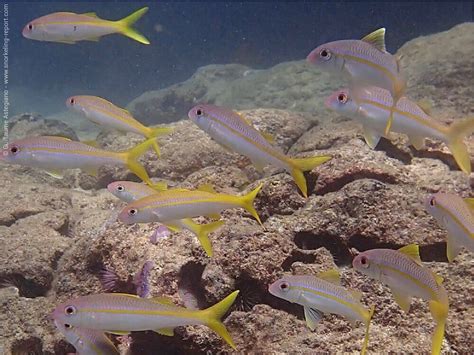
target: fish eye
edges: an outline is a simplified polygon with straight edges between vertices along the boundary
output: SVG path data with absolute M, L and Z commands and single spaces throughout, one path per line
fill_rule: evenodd
M 33 25 L 30 23 L 31 24 L 27 24 L 29 25 L 27 26 L 29 30 L 32 30 L 33 29 Z
M 436 201 L 434 196 L 430 198 L 429 202 L 430 206 L 434 206 L 436 205 Z
M 136 209 L 131 209 L 128 211 L 128 215 L 131 216 L 133 216 L 137 214 L 138 210 Z
M 125 190 L 124 186 L 120 185 L 118 185 L 117 188 L 117 190 L 121 192 Z
M 346 94 L 344 93 L 340 93 L 337 98 L 339 102 L 343 104 L 347 102 L 348 98 Z
M 196 115 L 199 116 L 201 116 L 203 113 L 201 109 L 197 109 L 196 111 Z
M 325 60 L 329 60 L 331 57 L 331 52 L 327 49 L 322 49 L 319 54 L 321 55 L 319 56 Z
M 70 100 L 70 104 L 73 105 L 75 104 L 75 102 L 74 98 L 71 98 Z
M 72 315 L 76 313 L 76 308 L 74 306 L 70 305 L 65 308 L 65 314 L 68 315 Z
M 369 266 L 369 262 L 367 257 L 365 256 L 361 256 L 360 261 L 361 265 L 365 268 L 367 268 Z
M 285 292 L 289 290 L 289 284 L 286 282 L 282 282 L 279 286 L 280 290 L 284 291 Z
M 20 150 L 19 147 L 15 146 L 13 146 L 10 148 L 10 152 L 13 154 L 17 154 Z
M 70 329 L 73 327 L 69 324 L 65 323 L 64 326 L 66 329 Z

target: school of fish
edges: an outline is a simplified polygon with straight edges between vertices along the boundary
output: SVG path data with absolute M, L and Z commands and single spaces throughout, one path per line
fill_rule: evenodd
M 90 143 L 49 136 L 29 137 L 11 142 L 1 151 L 0 162 L 41 169 L 59 179 L 67 169 L 80 169 L 94 175 L 105 165 L 123 166 L 132 172 L 144 182 L 116 181 L 107 186 L 108 191 L 124 203 L 115 217 L 124 224 L 155 223 L 160 225 L 152 237 L 158 244 L 160 236 L 187 229 L 196 236 L 208 257 L 214 256 L 209 235 L 225 223 L 220 214 L 223 210 L 241 208 L 259 224 L 263 224 L 253 204 L 264 184 L 259 184 L 238 196 L 219 193 L 207 184 L 194 189 L 178 188 L 169 189 L 165 183 L 152 181 L 138 158 L 151 148 L 160 156 L 157 137 L 171 133 L 172 129 L 165 127 L 151 128 L 143 125 L 128 111 L 100 97 L 77 94 L 66 99 L 66 106 L 100 126 L 138 134 L 145 138 L 144 142 L 123 152 L 106 151 Z M 320 45 L 309 53 L 306 60 L 320 70 L 342 75 L 350 85 L 331 94 L 324 102 L 327 108 L 355 120 L 361 124 L 365 141 L 374 150 L 382 136 L 390 139 L 390 131 L 406 134 L 415 149 L 423 149 L 425 137 L 441 141 L 448 146 L 461 170 L 469 174 L 471 170 L 470 158 L 463 139 L 474 132 L 474 116 L 447 126 L 437 122 L 424 107 L 405 97 L 406 79 L 400 65 L 401 58 L 388 53 L 385 46 L 385 29 L 381 28 L 359 40 L 340 40 Z M 237 348 L 222 321 L 240 291 L 235 291 L 214 305 L 202 310 L 177 306 L 167 297 L 156 294 L 149 298 L 148 275 L 154 263 L 148 262 L 134 280 L 138 294 L 104 293 L 79 296 L 60 303 L 51 314 L 57 328 L 76 349 L 78 354 L 119 354 L 109 334 L 123 335 L 132 332 L 150 330 L 171 337 L 176 326 L 205 325 L 214 331 L 233 349 Z M 423 266 L 417 245 L 412 244 L 398 249 L 377 249 L 361 251 L 353 259 L 353 269 L 386 285 L 403 311 L 408 312 L 413 296 L 427 301 L 435 324 L 432 339 L 431 354 L 440 354 L 449 310 L 449 302 L 442 278 Z M 302 195 L 308 198 L 308 190 L 304 173 L 334 158 L 327 155 L 304 157 L 291 157 L 283 153 L 267 135 L 257 130 L 245 116 L 231 109 L 203 103 L 189 109 L 188 118 L 218 143 L 227 149 L 247 157 L 261 174 L 265 166 L 273 166 L 290 173 Z M 371 320 L 377 317 L 376 309 L 384 305 L 364 306 L 362 292 L 342 287 L 339 270 L 329 270 L 317 275 L 282 275 L 267 288 L 271 295 L 302 306 L 308 328 L 314 332 L 326 313 L 337 314 L 352 323 L 361 322 L 365 327 L 365 337 L 360 348 L 363 355 L 370 348 L 369 333 Z M 24 38 L 41 41 L 75 44 L 81 41 L 98 41 L 100 37 L 115 33 L 124 35 L 144 44 L 149 44 L 148 40 L 131 26 L 149 10 L 145 6 L 122 20 L 112 21 L 101 19 L 94 13 L 79 14 L 68 12 L 59 12 L 40 17 L 28 23 L 22 31 Z M 447 233 L 447 258 L 451 263 L 463 248 L 474 253 L 474 199 L 461 197 L 451 193 L 437 193 L 426 197 L 424 203 L 427 211 Z M 194 217 L 206 217 L 208 222 L 196 223 Z

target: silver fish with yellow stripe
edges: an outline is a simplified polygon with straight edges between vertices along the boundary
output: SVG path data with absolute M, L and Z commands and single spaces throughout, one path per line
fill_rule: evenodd
M 445 193 L 437 193 L 427 197 L 425 201 L 425 206 L 427 210 L 447 232 L 447 257 L 450 262 L 453 261 L 463 247 L 474 253 L 474 198 L 463 198 L 457 195 Z
M 449 308 L 448 297 L 446 291 L 442 285 L 443 279 L 423 266 L 419 254 L 419 245 L 411 244 L 397 250 L 387 249 L 374 249 L 362 252 L 355 257 L 353 261 L 353 268 L 360 272 L 387 285 L 391 290 L 395 300 L 405 312 L 409 311 L 412 297 L 419 297 L 429 302 L 430 310 L 433 317 L 437 324 L 432 339 L 432 354 L 440 354 L 444 335 L 444 331 Z
M 53 312 L 53 319 L 58 322 L 76 327 L 103 331 L 114 334 L 127 334 L 132 331 L 138 331 L 153 330 L 163 335 L 172 336 L 174 327 L 193 325 L 206 325 L 219 335 L 235 350 L 235 345 L 221 319 L 232 305 L 239 292 L 235 291 L 218 303 L 204 310 L 191 310 L 181 307 L 175 306 L 172 301 L 164 297 L 145 299 L 134 295 L 114 293 L 108 293 L 84 296 L 69 300 L 57 306 Z
M 170 133 L 173 129 L 160 127 L 156 128 L 151 128 L 145 126 L 135 119 L 129 111 L 119 107 L 108 101 L 100 97 L 84 95 L 73 96 L 67 99 L 66 104 L 70 109 L 80 113 L 93 122 L 102 126 L 116 129 L 122 131 L 135 133 L 145 137 L 148 139 L 155 138 L 160 135 Z M 160 156 L 160 152 L 158 144 L 155 139 L 153 146 L 158 156 Z
M 430 138 L 442 141 L 448 146 L 461 170 L 467 173 L 471 173 L 471 163 L 468 151 L 463 139 L 474 132 L 474 117 L 456 121 L 450 125 L 444 125 L 430 116 L 428 107 L 422 107 L 403 96 L 398 102 L 394 111 L 395 120 L 392 127 L 392 131 L 406 134 L 416 149 L 421 149 L 424 145 L 425 138 Z M 384 131 L 393 103 L 393 99 L 388 91 L 377 87 L 364 87 L 355 89 L 342 89 L 335 92 L 325 100 L 325 105 L 329 109 L 356 120 L 363 125 L 364 136 L 367 143 L 372 149 L 377 145 L 381 137 L 385 136 Z
M 257 130 L 241 115 L 227 108 L 211 105 L 207 105 L 202 104 L 196 106 L 189 111 L 188 116 L 197 126 L 207 133 L 210 137 L 223 146 L 233 151 L 248 157 L 256 168 L 260 171 L 267 165 L 271 165 L 285 170 L 290 172 L 303 195 L 307 198 L 307 187 L 305 178 L 302 172 L 309 171 L 333 158 L 330 156 L 319 156 L 307 158 L 290 158 L 283 153 L 270 142 L 262 133 Z
M 374 311 L 374 306 L 370 309 L 365 308 L 360 302 L 361 292 L 346 289 L 340 285 L 340 275 L 338 270 L 330 270 L 319 274 L 316 277 L 311 275 L 299 276 L 286 276 L 278 280 L 269 286 L 269 291 L 272 295 L 303 306 L 306 320 L 308 327 L 312 330 L 316 329 L 317 324 L 322 318 L 325 313 L 338 314 L 348 319 L 353 323 L 360 321 L 364 323 L 366 327 L 366 333 L 361 353 L 365 354 L 369 338 L 369 328 L 371 319 Z
M 213 256 L 212 244 L 209 239 L 209 234 L 224 224 L 224 221 L 218 221 L 202 224 L 196 223 L 190 218 L 173 221 L 169 221 L 164 224 L 170 229 L 174 231 L 179 231 L 182 229 L 188 230 L 195 234 L 204 249 L 209 257 Z M 113 195 L 125 202 L 130 203 L 140 199 L 146 197 L 156 194 L 157 190 L 147 185 L 128 181 L 115 181 L 117 182 L 110 183 L 107 188 Z

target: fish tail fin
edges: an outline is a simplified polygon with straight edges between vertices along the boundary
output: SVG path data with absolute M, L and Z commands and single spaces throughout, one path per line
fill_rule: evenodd
M 464 138 L 468 136 L 474 132 L 474 117 L 471 117 L 452 124 L 447 128 L 447 134 L 448 142 L 447 144 L 455 159 L 458 165 L 463 172 L 470 174 L 471 172 L 471 163 L 467 148 L 463 141 Z
M 301 192 L 303 193 L 304 197 L 307 197 L 307 187 L 306 180 L 303 173 L 305 171 L 309 171 L 318 166 L 332 159 L 332 156 L 315 156 L 317 157 L 303 158 L 296 158 L 290 159 L 290 164 L 292 167 L 291 174 Z
M 224 221 L 215 221 L 217 222 L 213 222 L 202 225 L 199 225 L 197 232 L 197 237 L 202 247 L 205 251 L 208 256 L 212 258 L 213 254 L 212 245 L 208 235 L 215 230 L 224 224 Z
M 234 302 L 239 292 L 240 291 L 236 290 L 222 300 L 216 304 L 202 311 L 202 316 L 205 320 L 205 324 L 220 336 L 234 349 L 236 348 L 231 336 L 227 330 L 221 319 L 227 312 Z
M 361 355 L 365 355 L 367 350 L 369 339 L 369 334 L 370 324 L 375 310 L 375 306 L 374 305 L 370 308 L 369 312 L 368 317 L 366 324 L 366 330 L 363 345 L 361 351 Z
M 166 189 L 161 186 L 156 186 L 162 184 L 154 184 L 150 179 L 148 174 L 145 169 L 143 165 L 138 162 L 138 158 L 146 152 L 152 146 L 156 139 L 152 138 L 141 143 L 129 150 L 123 153 L 125 156 L 127 166 L 130 170 L 147 184 L 153 187 L 161 190 Z
M 143 7 L 130 15 L 118 21 L 119 28 L 121 33 L 126 36 L 139 42 L 143 44 L 151 44 L 145 37 L 131 26 L 137 21 L 148 11 L 148 7 Z
M 148 138 L 155 138 L 161 135 L 170 134 L 173 130 L 172 128 L 164 127 L 159 127 L 157 128 L 149 128 L 149 129 L 146 136 Z M 154 149 L 157 154 L 158 157 L 160 157 L 160 150 L 158 144 L 158 143 L 155 139 L 153 146 Z
M 431 353 L 432 355 L 441 353 L 442 341 L 444 337 L 445 327 L 448 311 L 449 305 L 436 301 L 430 301 L 429 305 L 431 313 L 437 324 L 434 332 L 432 338 L 432 348 Z
M 257 220 L 260 225 L 262 225 L 262 223 L 258 214 L 253 205 L 254 201 L 255 198 L 263 186 L 263 184 L 260 184 L 260 185 L 246 195 L 240 197 L 241 202 L 241 206 L 248 212 Z

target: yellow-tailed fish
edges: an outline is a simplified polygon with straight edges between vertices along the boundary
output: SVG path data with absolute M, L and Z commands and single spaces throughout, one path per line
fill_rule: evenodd
M 429 302 L 430 310 L 433 317 L 437 324 L 432 339 L 432 354 L 440 354 L 446 321 L 448 314 L 449 305 L 447 293 L 442 285 L 443 279 L 422 265 L 419 255 L 419 249 L 418 245 L 412 244 L 404 247 L 398 250 L 384 249 L 374 249 L 362 252 L 355 257 L 353 261 L 353 267 L 358 271 L 372 278 L 382 282 L 390 288 L 396 301 L 405 312 L 409 311 L 412 297 L 419 297 Z
M 53 320 L 76 327 L 105 331 L 114 334 L 126 334 L 133 331 L 142 331 L 151 330 L 167 336 L 172 336 L 174 327 L 193 325 L 206 325 L 219 335 L 235 350 L 235 345 L 230 335 L 221 320 L 233 303 L 239 292 L 235 291 L 219 302 L 205 310 L 192 310 L 182 307 L 175 306 L 172 301 L 164 297 L 145 299 L 134 295 L 115 293 L 108 293 L 84 296 L 69 300 L 57 306 L 53 312 Z
M 67 323 L 63 323 L 57 320 L 54 321 L 57 328 L 63 335 L 70 344 L 74 346 L 77 355 L 119 355 L 120 353 L 109 338 L 105 334 L 103 331 L 84 328 L 78 328 Z
M 397 102 L 404 94 L 406 87 L 406 81 L 399 62 L 400 58 L 391 54 L 386 51 L 385 40 L 385 28 L 381 28 L 366 36 L 360 40 L 340 40 L 327 43 L 319 46 L 315 49 L 307 56 L 307 60 L 315 65 L 323 71 L 342 73 L 350 79 L 352 87 L 370 85 L 383 88 L 389 91 L 395 101 L 389 112 L 389 117 L 383 132 L 388 135 L 393 119 L 393 111 Z
M 111 21 L 98 18 L 94 12 L 89 13 L 79 14 L 68 12 L 60 12 L 54 13 L 40 17 L 28 23 L 23 29 L 22 33 L 24 37 L 35 40 L 73 44 L 79 41 L 98 41 L 102 36 L 117 33 L 124 35 L 137 41 L 143 44 L 151 43 L 142 35 L 131 26 L 144 15 L 148 10 L 148 6 L 138 10 L 132 14 L 118 21 Z
M 105 165 L 114 165 L 125 166 L 141 179 L 148 184 L 161 188 L 162 184 L 153 184 L 148 175 L 144 167 L 136 160 L 149 149 L 153 145 L 155 138 L 146 141 L 127 151 L 119 152 L 106 151 L 87 144 L 61 137 L 51 136 L 40 136 L 38 137 L 30 137 L 18 140 L 10 143 L 3 149 L 0 158 L 0 162 L 15 164 L 43 169 L 49 174 L 57 178 L 61 178 L 64 170 L 77 168 L 96 176 L 99 168 Z
M 393 131 L 408 135 L 411 143 L 417 149 L 423 148 L 426 137 L 443 141 L 448 146 L 461 170 L 467 173 L 471 173 L 471 162 L 467 148 L 463 141 L 464 138 L 474 132 L 474 117 L 458 121 L 448 126 L 438 122 L 427 113 L 427 108 L 422 108 L 418 104 L 404 97 L 397 102 L 394 113 Z M 327 98 L 325 103 L 326 107 L 341 114 L 352 118 L 362 123 L 366 142 L 371 148 L 375 148 L 384 133 L 384 128 L 389 117 L 393 99 L 388 91 L 377 87 L 366 87 L 353 90 L 349 89 L 340 89 Z
M 229 109 L 222 107 L 202 104 L 196 106 L 189 111 L 188 116 L 195 124 L 207 133 L 210 137 L 223 146 L 248 157 L 256 168 L 260 171 L 267 165 L 272 165 L 290 172 L 303 195 L 307 198 L 307 187 L 305 178 L 303 174 L 304 171 L 309 171 L 318 166 L 331 159 L 331 156 L 319 156 L 307 158 L 291 158 L 282 153 L 279 149 L 274 146 L 240 114 Z
M 164 223 L 170 230 L 177 231 L 184 229 L 191 231 L 198 239 L 201 245 L 209 257 L 213 256 L 212 244 L 209 239 L 209 234 L 224 224 L 224 221 L 217 221 L 204 224 L 197 224 L 190 218 L 173 221 L 169 221 Z M 157 190 L 147 185 L 128 181 L 117 181 L 109 184 L 107 188 L 109 192 L 123 201 L 129 203 L 133 202 L 142 198 L 156 194 Z
M 102 98 L 95 96 L 82 96 L 74 96 L 67 99 L 66 104 L 69 108 L 82 114 L 91 121 L 97 124 L 123 131 L 136 133 L 145 137 L 148 139 L 157 137 L 157 136 L 169 133 L 173 130 L 170 128 L 151 128 L 145 126 L 135 119 L 129 111 L 125 110 Z M 159 147 L 155 139 L 155 142 L 153 146 L 158 156 L 160 156 Z
M 208 191 L 198 190 L 193 190 L 175 189 L 163 191 L 135 201 L 126 206 L 120 213 L 118 217 L 121 222 L 128 224 L 158 222 L 165 223 L 182 219 L 203 216 L 208 216 L 214 218 L 220 218 L 219 213 L 226 209 L 236 208 L 240 207 L 248 211 L 261 225 L 261 221 L 253 205 L 253 201 L 264 184 L 260 184 L 257 188 L 243 196 L 239 196 L 217 193 L 209 188 Z
M 317 277 L 311 275 L 299 276 L 286 276 L 278 280 L 269 286 L 269 291 L 272 295 L 303 306 L 307 325 L 312 330 L 316 329 L 317 324 L 322 318 L 325 313 L 331 313 L 340 315 L 348 319 L 353 323 L 360 321 L 364 323 L 366 327 L 366 333 L 361 353 L 365 354 L 369 338 L 369 328 L 371 319 L 374 311 L 374 307 L 367 309 L 360 303 L 361 293 L 357 291 L 346 289 L 340 285 L 340 276 L 338 270 L 330 270 L 319 274 Z
M 463 247 L 474 253 L 474 217 L 473 213 L 474 207 L 474 198 L 463 198 L 453 194 L 441 193 L 437 193 L 429 196 L 425 201 L 425 206 L 428 212 L 437 220 L 439 224 L 447 230 L 447 257 L 450 262 L 453 261 Z

